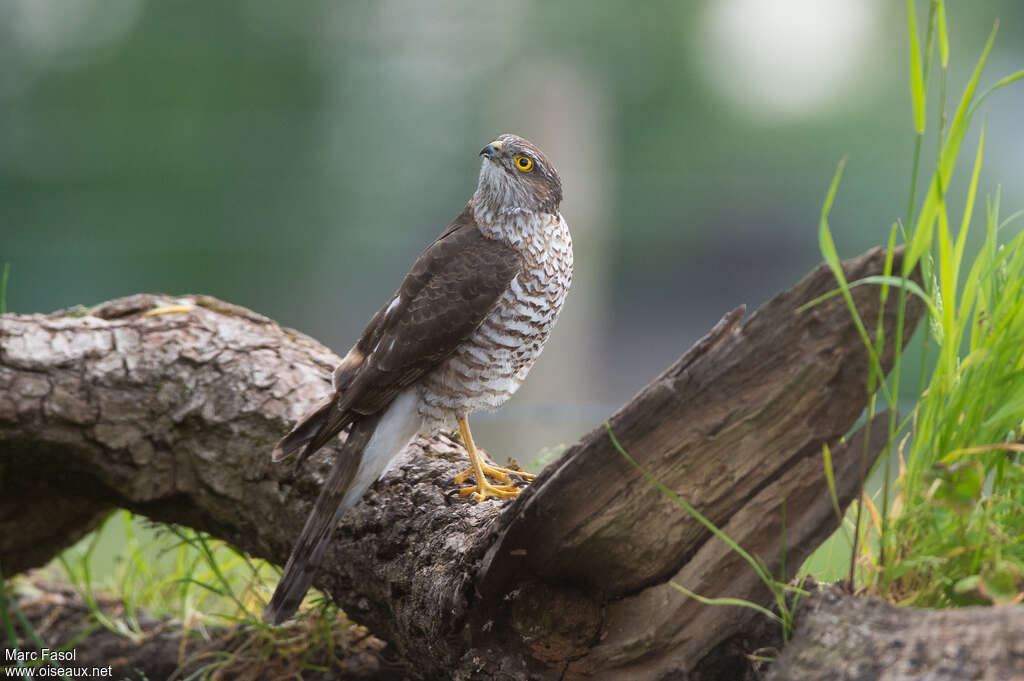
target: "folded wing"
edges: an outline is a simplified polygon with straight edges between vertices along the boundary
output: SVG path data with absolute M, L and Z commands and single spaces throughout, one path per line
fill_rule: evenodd
M 399 393 L 446 359 L 477 329 L 497 303 L 521 268 L 521 258 L 515 250 L 501 242 L 486 237 L 477 229 L 469 205 L 446 231 L 421 254 L 395 294 L 375 315 L 336 373 L 334 379 L 336 391 L 329 403 L 321 406 L 279 443 L 274 455 L 279 458 L 305 445 L 297 464 L 328 442 L 361 415 L 375 414 L 388 405 Z

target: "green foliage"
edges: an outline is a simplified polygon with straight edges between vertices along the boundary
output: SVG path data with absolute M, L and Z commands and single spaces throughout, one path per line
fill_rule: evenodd
M 328 601 L 312 592 L 304 616 L 279 628 L 264 625 L 259 617 L 280 573 L 265 561 L 255 560 L 229 544 L 192 529 L 152 523 L 125 510 L 112 513 L 99 529 L 59 555 L 46 571 L 52 574 L 57 568 L 79 593 L 97 625 L 137 642 L 152 634 L 139 623 L 139 612 L 170 616 L 181 626 L 183 638 L 220 638 L 231 652 L 202 653 L 182 661 L 190 679 L 218 678 L 227 674 L 236 679 L 260 679 L 272 671 L 275 678 L 293 678 L 308 670 L 325 670 L 368 635 Z M 20 623 L 21 637 L 37 647 L 73 646 L 75 642 L 43 641 L 7 594 L 18 582 L 6 586 L 0 575 L 0 622 L 5 640 L 13 647 L 18 639 L 16 625 Z M 117 548 L 116 561 L 111 565 L 112 546 Z
M 5 648 L 18 650 L 19 637 L 16 629 L 20 627 L 23 637 L 29 641 L 38 649 L 47 647 L 36 630 L 28 620 L 12 597 L 10 586 L 0 570 L 0 628 L 2 628 L 2 639 L 6 642 Z M 46 664 L 58 670 L 61 666 L 51 659 L 47 659 L 28 663 L 18 660 L 14 665 L 6 666 L 0 665 L 0 671 L 10 667 L 21 668 L 36 666 Z M 68 650 L 74 643 L 70 642 L 57 649 Z M 68 676 L 61 675 L 56 677 L 68 681 Z
M 525 467 L 528 472 L 538 473 L 542 470 L 549 464 L 557 459 L 564 453 L 568 446 L 564 444 L 544 447 L 538 451 Z
M 256 624 L 265 602 L 267 583 L 273 580 L 274 568 L 263 561 L 255 561 L 230 545 L 191 529 L 172 526 L 145 524 L 126 510 L 109 515 L 103 526 L 57 558 L 66 576 L 80 593 L 98 621 L 112 631 L 133 638 L 145 635 L 138 624 L 136 614 L 141 608 L 155 614 L 172 615 L 184 622 L 220 625 L 238 622 Z M 124 604 L 123 613 L 118 617 L 109 616 L 98 605 L 97 591 L 108 596 L 112 594 Z M 96 548 L 112 544 L 123 544 L 119 560 L 112 566 L 102 565 L 106 552 Z M 94 582 L 94 573 L 108 574 L 101 584 Z
M 940 233 L 939 276 L 932 279 L 932 296 L 941 306 L 942 318 L 930 320 L 933 339 L 939 349 L 937 364 L 915 411 L 905 471 L 900 477 L 902 512 L 891 520 L 892 532 L 885 535 L 893 557 L 879 575 L 879 586 L 903 600 L 929 605 L 973 603 L 964 586 L 976 577 L 980 596 L 984 594 L 993 602 L 1004 600 L 1008 576 L 1024 572 L 1024 491 L 1024 446 L 1020 442 L 1024 415 L 1024 232 L 1003 244 L 999 243 L 999 193 L 988 206 L 986 240 L 970 268 L 962 291 L 957 295 L 956 274 L 961 265 L 960 246 L 969 222 L 966 218 L 954 245 Z M 1004 589 L 986 588 L 994 574 Z M 1018 580 L 1014 596 L 1024 590 L 1024 584 Z
M 913 0 L 907 0 L 908 30 L 908 43 L 910 59 L 910 78 L 915 130 L 919 134 L 923 134 L 926 123 L 926 113 L 925 109 L 926 103 L 924 79 L 921 67 L 918 34 L 914 4 Z
M 947 195 L 963 141 L 979 105 L 991 92 L 1024 77 L 1024 70 L 1003 78 L 978 98 L 976 92 L 999 25 L 993 28 L 965 88 L 949 126 L 945 131 L 944 97 L 940 97 L 940 141 L 935 168 L 919 212 L 913 221 L 921 138 L 926 133 L 925 99 L 936 30 L 943 94 L 949 57 L 944 2 L 932 1 L 923 64 L 919 52 L 913 2 L 908 0 L 911 92 L 917 138 L 903 266 L 899 276 L 873 277 L 849 284 L 843 279 L 827 222 L 839 172 L 826 198 L 818 235 L 822 253 L 831 266 L 860 331 L 873 369 L 868 388 L 873 395 L 877 384 L 890 409 L 889 442 L 893 446 L 900 431 L 909 430 L 900 447 L 899 477 L 889 480 L 890 461 L 885 458 L 880 510 L 867 495 L 848 514 L 846 523 L 853 532 L 854 558 L 859 566 L 858 585 L 898 602 L 929 606 L 1014 602 L 1024 599 L 1024 444 L 1024 280 L 1024 233 L 1008 239 L 1005 229 L 1020 213 L 1000 222 L 1000 192 L 986 202 L 986 228 L 981 247 L 971 260 L 966 253 L 985 148 L 985 131 L 982 127 L 960 220 L 953 232 Z M 902 423 L 897 422 L 897 397 L 900 393 L 900 362 L 897 356 L 889 381 L 882 380 L 876 359 L 882 342 L 879 324 L 874 343 L 868 339 L 848 293 L 851 285 L 880 284 L 883 298 L 891 285 L 899 288 L 900 318 L 893 343 L 901 345 L 907 292 L 923 299 L 927 308 L 925 348 L 934 343 L 938 353 L 929 375 L 923 374 L 917 406 Z M 907 279 L 917 266 L 923 275 L 924 288 Z M 866 508 L 870 521 L 862 528 L 859 512 Z M 874 397 L 867 416 L 874 413 Z

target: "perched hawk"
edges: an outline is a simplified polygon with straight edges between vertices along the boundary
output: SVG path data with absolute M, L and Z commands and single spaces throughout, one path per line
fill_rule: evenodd
M 378 311 L 333 374 L 334 395 L 296 425 L 274 450 L 275 462 L 301 449 L 296 465 L 347 428 L 349 433 L 288 561 L 281 580 L 263 617 L 274 625 L 290 618 L 304 598 L 336 521 L 388 467 L 390 463 L 417 434 L 434 434 L 457 421 L 472 467 L 455 478 L 457 485 L 472 477 L 475 484 L 460 489 L 460 495 L 480 500 L 518 495 L 508 475 L 533 476 L 489 465 L 476 450 L 466 417 L 476 409 L 499 407 L 516 391 L 540 353 L 556 321 L 573 277 L 573 257 L 570 233 L 559 211 L 562 194 L 560 176 L 543 152 L 527 140 L 507 133 L 483 148 L 478 187 L 469 202 L 442 235 L 423 251 L 392 298 Z M 487 474 L 504 484 L 490 483 Z

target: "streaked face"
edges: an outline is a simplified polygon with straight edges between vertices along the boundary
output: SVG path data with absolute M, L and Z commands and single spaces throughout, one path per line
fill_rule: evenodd
M 475 199 L 497 214 L 546 213 L 557 213 L 562 196 L 561 182 L 556 170 L 544 153 L 529 141 L 511 134 L 504 134 L 483 148 L 480 153 L 484 157 Z

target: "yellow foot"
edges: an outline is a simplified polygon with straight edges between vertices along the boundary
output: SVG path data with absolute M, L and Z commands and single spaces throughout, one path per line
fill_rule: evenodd
M 512 483 L 511 475 L 516 476 L 527 481 L 532 481 L 535 477 L 535 475 L 522 471 L 492 465 L 482 460 L 481 465 L 484 474 L 505 483 Z M 455 484 L 461 484 L 474 475 L 474 470 L 472 467 L 455 476 Z M 479 448 L 478 452 L 483 453 Z
M 530 474 L 496 466 L 484 460 L 485 454 L 474 445 L 466 416 L 458 418 L 460 434 L 467 451 L 471 465 L 470 469 L 457 475 L 455 479 L 456 484 L 461 484 L 472 475 L 477 484 L 458 489 L 459 496 L 463 497 L 471 495 L 473 499 L 479 502 L 491 497 L 502 498 L 509 498 L 519 496 L 520 490 L 513 485 L 510 475 L 515 475 L 526 480 L 531 480 L 535 477 Z M 488 475 L 506 484 L 500 485 L 492 485 L 487 479 Z
M 519 495 L 520 489 L 511 485 L 493 485 L 485 480 L 474 485 L 460 488 L 458 491 L 459 497 L 464 497 L 472 495 L 473 499 L 478 502 L 483 501 L 489 497 L 502 498 L 512 498 Z

